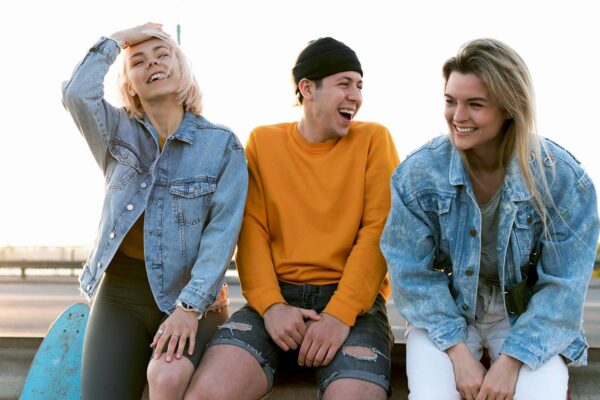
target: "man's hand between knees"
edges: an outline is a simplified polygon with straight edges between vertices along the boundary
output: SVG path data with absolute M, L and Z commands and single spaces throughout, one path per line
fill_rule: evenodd
M 302 344 L 306 330 L 305 318 L 315 321 L 321 321 L 321 316 L 315 311 L 292 306 L 282 303 L 277 303 L 268 307 L 263 316 L 265 327 L 270 336 L 277 345 L 285 351 L 297 349 Z
M 301 346 L 298 358 L 298 363 L 301 366 L 314 367 L 326 366 L 332 361 L 335 355 L 346 339 L 350 331 L 350 327 L 330 314 L 324 313 L 320 313 L 321 320 L 316 322 L 310 323 Z

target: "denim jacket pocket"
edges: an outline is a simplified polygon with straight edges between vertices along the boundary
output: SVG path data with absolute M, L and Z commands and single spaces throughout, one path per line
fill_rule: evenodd
M 113 159 L 108 166 L 106 174 L 106 180 L 109 190 L 121 190 L 130 182 L 133 177 L 142 172 L 143 168 L 139 157 L 133 149 L 128 145 L 114 138 L 109 145 L 108 150 Z
M 535 237 L 538 237 L 541 232 L 542 227 L 541 223 L 541 219 L 538 215 L 530 204 L 525 207 L 518 209 L 514 223 L 513 233 L 517 243 L 521 256 L 529 256 L 533 247 L 534 247 Z
M 440 236 L 435 238 L 437 248 L 449 255 L 449 239 L 454 233 L 455 228 L 449 219 L 451 218 L 450 211 L 451 206 L 454 199 L 451 195 L 443 195 L 439 193 L 430 193 L 420 197 L 419 200 L 422 208 L 429 217 L 432 222 L 438 226 L 435 227 Z
M 212 195 L 216 189 L 216 178 L 208 176 L 201 176 L 197 177 L 176 180 L 171 183 L 170 192 L 172 196 L 173 208 L 173 219 L 176 223 L 193 225 L 197 224 L 204 220 L 208 211 Z

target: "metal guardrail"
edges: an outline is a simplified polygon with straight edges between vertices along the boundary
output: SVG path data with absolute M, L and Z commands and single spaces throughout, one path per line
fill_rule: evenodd
M 27 269 L 47 269 L 51 270 L 66 269 L 71 269 L 71 275 L 74 276 L 78 275 L 79 270 L 81 270 L 85 261 L 66 261 L 44 260 L 0 260 L 0 268 L 11 268 L 20 269 L 20 275 L 22 279 L 27 279 Z
M 9 268 L 20 269 L 20 277 L 24 280 L 28 278 L 27 270 L 31 269 L 38 270 L 42 269 L 53 270 L 71 270 L 69 276 L 78 276 L 86 260 L 61 261 L 57 260 L 0 260 L 0 269 Z M 232 260 L 226 273 L 226 277 L 229 283 L 230 280 L 238 280 L 237 272 L 234 259 Z

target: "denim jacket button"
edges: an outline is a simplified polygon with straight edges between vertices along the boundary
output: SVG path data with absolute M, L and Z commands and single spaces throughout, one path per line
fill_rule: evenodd
M 533 216 L 529 215 L 527 217 L 527 223 L 531 224 L 532 222 L 532 217 Z
M 475 228 L 471 228 L 469 232 L 469 233 L 472 237 L 476 237 L 477 233 L 477 230 Z
M 463 310 L 466 311 L 470 308 L 469 307 L 467 304 L 463 304 L 462 307 Z
M 127 210 L 131 211 L 135 208 L 134 207 L 132 204 L 128 204 L 126 208 L 127 208 Z
M 113 232 L 112 231 L 109 235 L 110 240 L 111 239 L 114 239 L 115 237 L 115 233 Z
M 144 182 L 143 181 L 140 185 L 141 188 L 143 189 L 147 188 L 147 184 Z
M 470 267 L 469 267 L 465 270 L 465 274 L 468 276 L 472 276 L 474 273 L 473 269 Z

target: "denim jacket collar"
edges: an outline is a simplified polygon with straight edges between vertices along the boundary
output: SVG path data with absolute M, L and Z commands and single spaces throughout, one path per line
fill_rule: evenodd
M 512 202 L 531 200 L 531 195 L 525 184 L 519 165 L 518 158 L 514 154 L 506 170 L 506 176 L 510 176 L 510 179 L 505 179 L 503 186 L 504 192 Z M 472 185 L 460 154 L 456 148 L 452 145 L 449 173 L 449 181 L 451 185 L 458 186 L 465 186 L 471 191 Z
M 194 129 L 192 129 L 196 122 L 196 116 L 190 112 L 186 111 L 180 125 L 177 130 L 172 136 L 174 138 L 189 144 L 194 144 Z M 145 126 L 155 139 L 158 140 L 158 134 L 156 130 L 146 115 L 142 118 L 136 118 L 141 124 Z

